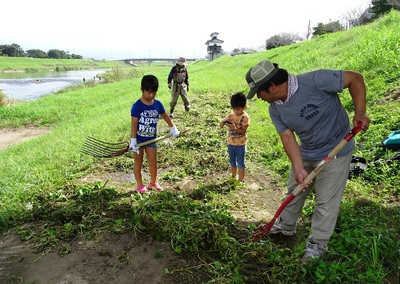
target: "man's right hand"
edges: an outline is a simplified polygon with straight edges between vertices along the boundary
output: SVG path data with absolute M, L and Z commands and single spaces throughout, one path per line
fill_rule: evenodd
M 172 87 L 171 83 L 168 83 L 168 88 L 171 89 Z

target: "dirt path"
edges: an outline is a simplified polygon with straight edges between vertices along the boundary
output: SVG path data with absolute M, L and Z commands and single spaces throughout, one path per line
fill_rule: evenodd
M 10 233 L 0 236 L 0 283 L 5 284 L 23 283 L 48 284 L 91 284 L 158 283 L 177 283 L 176 274 L 166 274 L 166 268 L 170 271 L 182 265 L 187 265 L 186 260 L 175 254 L 171 248 L 169 242 L 158 242 L 144 236 L 134 237 L 131 232 L 123 234 L 103 234 L 92 240 L 75 240 L 71 245 L 71 253 L 64 256 L 59 255 L 57 249 L 36 253 L 32 243 L 21 241 L 17 235 Z M 265 223 L 270 221 L 284 198 L 282 190 L 270 183 L 272 177 L 263 169 L 256 169 L 254 165 L 250 165 L 246 179 L 246 188 L 237 191 L 233 198 L 237 205 L 231 213 L 239 223 L 261 222 Z M 49 129 L 33 128 L 24 128 L 12 130 L 0 130 L 0 150 L 5 148 L 15 143 L 19 143 L 50 131 Z M 125 187 L 124 185 L 134 180 L 133 175 L 122 172 L 92 173 L 77 182 L 88 183 L 96 181 L 106 182 L 111 186 Z M 194 188 L 202 181 L 187 179 L 180 182 L 167 184 L 163 182 L 163 186 L 169 190 L 178 190 Z M 184 282 L 180 278 L 179 283 L 194 283 L 190 281 Z M 215 178 L 204 176 L 204 180 Z
M 40 136 L 51 131 L 52 130 L 48 128 L 30 127 L 22 127 L 24 128 L 8 129 L 0 129 L 0 150 L 4 149 L 9 146 L 13 144 L 17 144 L 27 140 L 30 139 Z

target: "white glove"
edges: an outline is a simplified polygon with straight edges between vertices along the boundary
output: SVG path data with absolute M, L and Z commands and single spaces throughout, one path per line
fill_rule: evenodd
M 129 147 L 129 151 L 132 151 L 137 153 L 138 155 L 139 153 L 139 147 L 137 145 L 137 139 L 135 138 L 131 138 L 130 146 Z
M 171 128 L 170 133 L 174 139 L 175 138 L 178 137 L 180 133 L 177 128 L 178 127 L 174 126 L 172 127 Z

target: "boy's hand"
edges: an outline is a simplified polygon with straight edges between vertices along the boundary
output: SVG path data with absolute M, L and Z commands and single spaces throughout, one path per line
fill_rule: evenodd
M 225 118 L 222 122 L 232 130 L 236 129 L 236 128 L 235 124 L 226 119 Z
M 131 141 L 129 147 L 129 151 L 132 151 L 137 153 L 138 155 L 139 153 L 139 147 L 137 145 L 137 139 L 135 138 L 131 138 Z

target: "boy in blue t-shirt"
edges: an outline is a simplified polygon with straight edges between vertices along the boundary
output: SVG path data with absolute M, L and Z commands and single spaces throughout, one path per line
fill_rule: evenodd
M 157 138 L 157 126 L 160 115 L 171 128 L 170 133 L 174 139 L 179 136 L 179 131 L 170 118 L 166 113 L 163 105 L 160 101 L 155 99 L 159 85 L 157 77 L 153 75 L 146 75 L 142 77 L 141 86 L 142 96 L 132 105 L 131 112 L 131 137 L 130 150 L 134 152 L 134 174 L 137 185 L 137 191 L 140 193 L 144 193 L 148 192 L 147 187 L 143 185 L 142 174 L 143 155 L 145 151 L 147 157 L 149 166 L 150 178 L 149 188 L 154 188 L 160 191 L 164 189 L 156 182 L 157 178 L 157 144 L 153 143 L 139 148 L 137 144 L 145 142 Z

